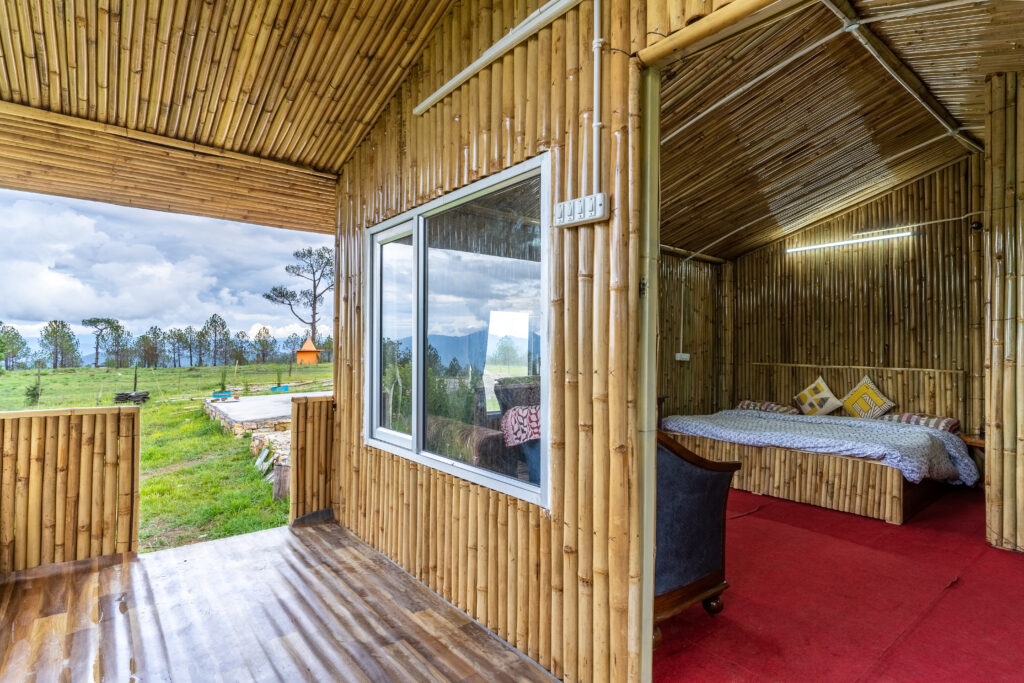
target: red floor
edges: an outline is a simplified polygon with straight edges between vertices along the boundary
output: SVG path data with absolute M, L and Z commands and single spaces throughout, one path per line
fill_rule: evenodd
M 654 681 L 1024 681 L 1024 555 L 993 549 L 984 543 L 984 503 L 981 491 L 954 489 L 902 526 L 736 491 L 730 493 L 726 575 L 732 587 L 724 593 L 725 610 L 713 618 L 697 606 L 662 625 L 664 639 L 654 656 Z

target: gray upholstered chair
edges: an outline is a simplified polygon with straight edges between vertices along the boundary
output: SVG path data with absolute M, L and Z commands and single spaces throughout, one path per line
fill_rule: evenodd
M 711 615 L 722 610 L 721 594 L 728 586 L 724 574 L 726 502 L 733 475 L 740 467 L 739 462 L 718 462 L 705 459 L 690 451 L 659 430 L 657 441 L 657 479 L 655 589 L 654 615 L 655 623 L 655 645 L 660 641 L 659 623 L 700 602 Z

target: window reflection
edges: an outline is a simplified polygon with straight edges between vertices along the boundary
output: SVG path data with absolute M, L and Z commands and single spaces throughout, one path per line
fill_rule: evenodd
M 423 374 L 425 403 L 425 448 L 430 452 L 533 483 L 539 483 L 540 471 L 541 266 L 540 177 L 533 177 L 426 219 L 426 319 Z
M 414 255 L 412 234 L 380 245 L 380 349 L 380 387 L 379 426 L 411 436 L 413 407 L 412 356 L 413 324 L 415 311 L 414 296 Z

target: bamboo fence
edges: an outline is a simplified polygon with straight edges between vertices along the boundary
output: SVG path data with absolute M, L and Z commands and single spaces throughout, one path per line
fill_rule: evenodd
M 334 511 L 336 495 L 336 452 L 334 447 L 335 417 L 334 399 L 330 396 L 318 397 L 297 397 L 292 400 L 292 437 L 290 458 L 289 501 L 289 521 L 293 522 L 298 518 L 327 509 Z
M 55 563 L 136 551 L 138 543 L 139 463 L 139 409 L 135 407 L 8 412 L 0 413 L 0 556 L 0 574 Z
M 670 432 L 673 439 L 709 460 L 742 462 L 742 466 L 733 479 L 732 488 L 883 520 L 896 525 L 904 522 L 904 478 L 900 471 L 876 461 L 845 456 L 815 453 L 783 448 L 750 446 Z
M 607 223 L 552 231 L 549 244 L 551 506 L 548 511 L 362 444 L 364 315 L 359 302 L 364 286 L 363 229 L 388 217 L 547 150 L 552 158 L 551 196 L 555 202 L 592 191 L 592 3 L 587 0 L 507 53 L 419 117 L 410 110 L 533 10 L 537 3 L 467 1 L 455 4 L 440 23 L 405 81 L 340 176 L 341 254 L 339 271 L 338 402 L 346 408 L 339 417 L 339 520 L 428 585 L 557 676 L 572 681 L 639 679 L 639 540 L 635 397 L 638 326 L 638 219 L 633 206 L 639 174 L 639 70 L 629 64 L 628 54 L 644 44 L 643 6 L 619 0 L 602 3 L 608 42 L 602 56 L 602 190 L 609 193 L 613 215 Z
M 988 140 L 985 157 L 985 185 L 986 221 L 985 225 L 986 323 L 988 344 L 985 357 L 987 406 L 985 483 L 987 507 L 987 540 L 995 547 L 1024 551 L 1024 393 L 1024 364 L 1018 356 L 1024 333 L 1020 303 L 1021 261 L 1024 250 L 1024 88 L 1024 72 L 994 73 L 988 79 L 986 132 Z

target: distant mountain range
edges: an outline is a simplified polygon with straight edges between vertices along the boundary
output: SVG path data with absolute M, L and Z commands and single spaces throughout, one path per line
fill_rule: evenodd
M 428 335 L 428 344 L 436 349 L 441 359 L 442 364 L 447 367 L 453 358 L 458 359 L 460 365 L 465 368 L 469 365 L 482 370 L 486 363 L 488 341 L 489 337 L 488 330 L 484 329 L 467 335 L 458 336 L 444 335 Z M 528 349 L 531 344 L 526 338 L 512 337 L 518 351 L 525 357 Z M 406 337 L 400 342 L 403 349 L 412 349 L 412 337 Z M 531 334 L 533 349 L 540 349 L 540 336 L 536 334 Z

